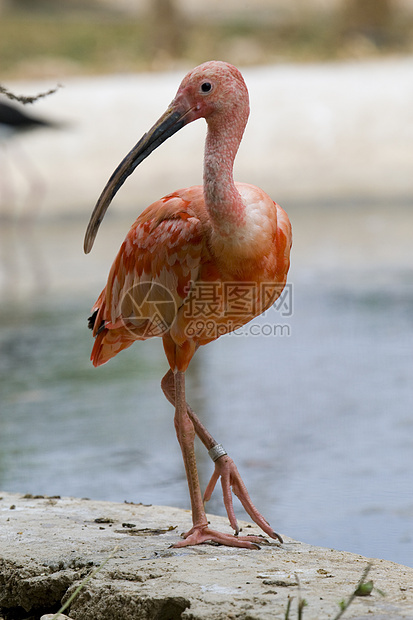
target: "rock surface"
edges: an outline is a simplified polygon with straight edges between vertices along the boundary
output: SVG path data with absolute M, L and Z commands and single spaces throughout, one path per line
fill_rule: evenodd
M 372 562 L 369 578 L 375 583 L 371 595 L 355 597 L 344 618 L 381 619 L 413 618 L 413 569 L 382 560 L 370 560 L 358 555 L 308 545 L 285 537 L 284 545 L 273 542 L 254 551 L 205 545 L 180 549 L 169 548 L 191 524 L 190 512 L 167 507 L 122 504 L 67 498 L 32 497 L 3 492 L 0 502 L 0 620 L 52 618 L 49 614 L 57 611 L 90 572 L 111 556 L 102 569 L 84 587 L 65 612 L 72 620 L 116 620 L 147 619 L 170 620 L 181 618 L 188 620 L 271 620 L 285 617 L 288 598 L 292 598 L 290 618 L 297 618 L 297 604 L 300 596 L 308 602 L 303 612 L 305 620 L 334 618 L 339 610 L 338 603 L 353 592 L 368 562 Z M 227 519 L 209 516 L 213 527 L 228 531 Z M 255 526 L 243 522 L 243 533 L 259 533 Z

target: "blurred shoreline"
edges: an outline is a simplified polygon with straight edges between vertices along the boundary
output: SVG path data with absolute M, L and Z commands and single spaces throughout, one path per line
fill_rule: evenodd
M 413 56 L 370 61 L 309 64 L 283 64 L 242 69 L 250 92 L 251 115 L 235 165 L 235 178 L 261 186 L 280 204 L 355 202 L 407 203 L 413 199 Z M 28 133 L 9 141 L 7 147 L 14 204 L 2 204 L 1 214 L 6 217 L 22 210 L 30 189 L 19 167 L 19 149 L 23 148 L 41 180 L 44 194 L 38 215 L 45 218 L 72 216 L 87 217 L 107 179 L 122 158 L 163 112 L 174 95 L 187 68 L 178 71 L 68 78 L 58 92 L 30 107 L 30 113 L 61 123 L 61 128 Z M 187 127 L 151 156 L 126 183 L 116 198 L 112 211 L 138 213 L 151 202 L 173 190 L 202 182 L 202 165 L 205 124 L 199 121 Z M 7 86 L 17 93 L 33 94 L 50 88 L 55 83 L 48 81 L 13 81 Z

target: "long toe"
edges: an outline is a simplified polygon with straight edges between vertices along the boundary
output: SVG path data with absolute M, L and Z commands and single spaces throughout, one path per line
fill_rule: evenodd
M 248 491 L 237 469 L 233 460 L 227 455 L 218 458 L 215 464 L 215 470 L 207 489 L 207 491 L 216 484 L 216 480 L 220 478 L 223 492 L 223 499 L 227 514 L 232 527 L 237 531 L 238 526 L 235 516 L 232 499 L 232 492 L 237 496 L 247 513 L 256 524 L 270 537 L 277 540 L 282 543 L 282 537 L 274 531 L 268 522 L 257 509 L 250 498 Z
M 174 548 L 178 548 L 188 546 L 192 546 L 205 543 L 215 543 L 220 545 L 250 549 L 260 549 L 260 545 L 268 542 L 264 537 L 258 536 L 238 536 L 222 533 L 211 529 L 207 527 L 200 527 L 194 526 L 188 533 L 184 535 L 183 539 L 171 546 Z

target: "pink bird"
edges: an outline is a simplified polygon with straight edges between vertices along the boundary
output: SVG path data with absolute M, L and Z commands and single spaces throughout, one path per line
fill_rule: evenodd
M 186 74 L 169 108 L 128 154 L 112 174 L 95 207 L 86 232 L 84 246 L 86 254 L 91 250 L 98 228 L 111 201 L 128 176 L 156 148 L 185 125 L 200 118 L 205 118 L 207 125 L 204 164 L 203 185 L 178 190 L 155 202 L 142 212 L 130 229 L 111 268 L 107 283 L 93 308 L 90 323 L 95 340 L 91 356 L 94 366 L 103 364 L 136 341 L 161 336 L 170 368 L 160 383 L 165 396 L 175 407 L 174 423 L 186 471 L 192 510 L 192 527 L 174 547 L 179 547 L 207 542 L 256 549 L 263 536 L 240 536 L 233 506 L 231 488 L 255 523 L 270 537 L 283 542 L 253 504 L 235 465 L 222 446 L 210 434 L 185 401 L 185 372 L 198 347 L 242 326 L 271 306 L 286 284 L 291 244 L 291 227 L 287 214 L 262 190 L 252 185 L 233 182 L 233 164 L 249 115 L 248 91 L 241 74 L 233 65 L 210 60 Z M 220 478 L 225 508 L 235 535 L 218 532 L 209 528 L 204 505 L 209 499 Z M 215 469 L 202 498 L 198 476 L 194 448 L 195 433 L 201 439 L 215 464 Z

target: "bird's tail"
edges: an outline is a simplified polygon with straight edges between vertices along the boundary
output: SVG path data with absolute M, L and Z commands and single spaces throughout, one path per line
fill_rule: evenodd
M 91 355 L 91 361 L 95 367 L 99 366 L 107 362 L 121 351 L 132 345 L 135 339 L 131 338 L 132 339 L 125 338 L 125 329 L 109 329 L 103 328 L 96 336 Z
M 137 338 L 130 330 L 126 329 L 122 321 L 114 324 L 104 319 L 106 308 L 105 288 L 98 299 L 92 310 L 92 314 L 88 319 L 88 326 L 93 332 L 95 339 L 90 359 L 95 367 L 105 364 L 107 362 L 121 351 L 127 348 L 133 344 Z

